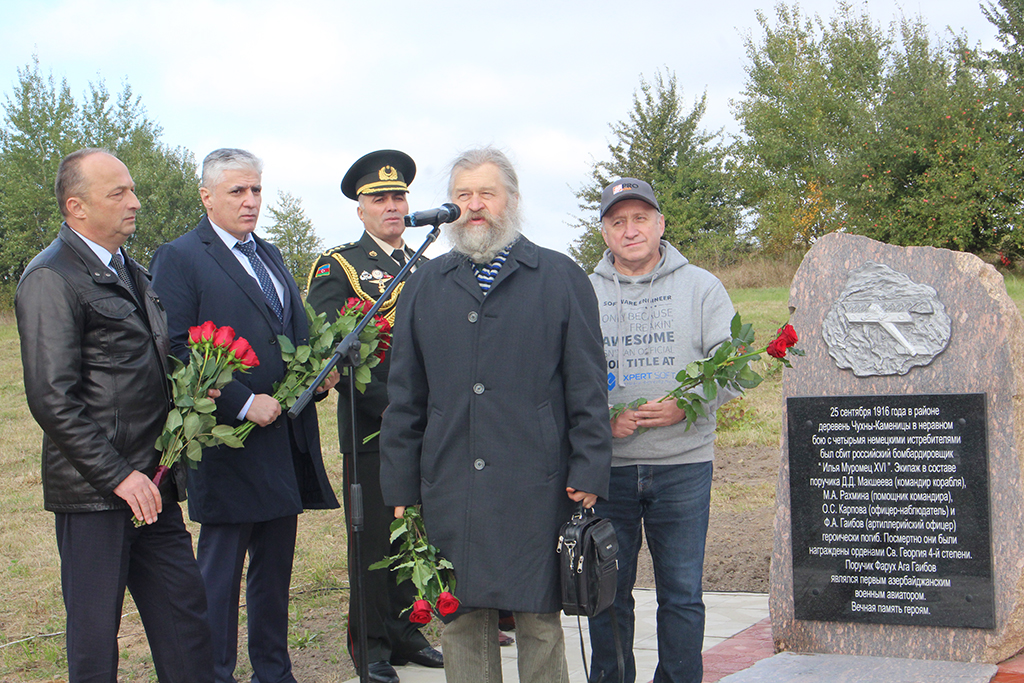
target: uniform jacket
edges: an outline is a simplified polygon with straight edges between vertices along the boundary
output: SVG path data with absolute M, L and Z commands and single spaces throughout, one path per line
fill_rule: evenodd
M 376 301 L 401 269 L 391 256 L 381 252 L 381 248 L 365 230 L 360 240 L 328 250 L 313 264 L 307 284 L 307 301 L 317 313 L 327 312 L 329 322 L 333 320 L 349 298 Z M 372 378 L 364 393 L 356 397 L 359 451 L 379 451 L 379 439 L 374 439 L 363 445 L 362 438 L 380 431 L 382 413 L 388 404 L 387 385 L 390 362 L 390 352 L 385 352 L 384 360 L 370 370 Z M 344 378 L 338 385 L 339 399 L 337 403 L 340 447 L 343 452 L 351 452 L 352 445 L 348 379 Z M 404 282 L 391 295 L 378 312 L 393 324 L 398 297 L 404 287 Z M 428 260 L 421 256 L 417 267 Z
M 46 510 L 68 513 L 129 508 L 113 491 L 134 469 L 153 476 L 159 456 L 153 445 L 162 430 L 171 398 L 166 378 L 169 347 L 166 321 L 159 301 L 150 287 L 148 272 L 129 258 L 125 264 L 143 301 L 141 307 L 121 281 L 65 223 L 56 239 L 30 262 L 19 283 L 16 296 L 16 311 L 21 344 L 26 395 L 30 410 L 43 431 L 42 478 Z
M 248 274 L 204 217 L 195 230 L 159 248 L 153 259 L 153 284 L 167 311 L 172 353 L 186 361 L 188 328 L 209 320 L 220 326 L 228 325 L 250 342 L 260 364 L 249 373 L 237 373 L 217 400 L 218 423 L 240 425 L 237 416 L 251 394 L 273 394 L 273 385 L 285 375 L 285 366 L 276 335 L 285 334 L 296 344 L 308 343 L 308 324 L 296 284 L 287 271 L 277 248 L 255 236 L 259 256 L 286 287 L 284 324 L 271 311 L 256 280 Z M 189 517 L 202 523 L 241 523 L 265 521 L 301 512 L 305 508 L 334 508 L 339 507 L 323 466 L 315 408 L 308 407 L 292 422 L 284 412 L 271 426 L 254 428 L 241 450 L 222 447 L 205 449 L 197 470 L 188 472 Z
M 566 256 L 539 247 L 520 236 L 485 298 L 467 258 L 451 253 L 424 264 L 409 281 L 399 301 L 389 388 L 390 403 L 383 420 L 381 481 L 385 502 L 390 505 L 422 505 L 429 538 L 454 565 L 458 596 L 466 608 L 498 608 L 530 612 L 557 612 L 561 605 L 555 552 L 560 525 L 569 519 L 574 503 L 566 496 L 566 486 L 606 497 L 610 472 L 611 440 L 604 365 L 596 298 L 584 272 Z

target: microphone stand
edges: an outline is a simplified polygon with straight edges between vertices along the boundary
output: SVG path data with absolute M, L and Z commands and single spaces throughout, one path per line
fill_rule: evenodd
M 428 246 L 437 240 L 441 226 L 435 225 L 421 246 L 405 264 L 354 329 L 336 347 L 335 352 L 312 383 L 298 398 L 288 413 L 288 417 L 293 419 L 298 416 L 311 400 L 315 391 L 339 362 L 348 368 L 352 457 L 349 496 L 350 505 L 349 516 L 350 530 L 349 541 L 354 549 L 356 572 L 351 572 L 356 584 L 349 588 L 357 593 L 357 621 L 359 625 L 359 641 L 357 645 L 357 664 L 360 683 L 369 683 L 365 596 L 363 589 L 361 539 L 364 521 L 363 499 L 358 477 L 358 455 L 360 443 L 357 428 L 355 370 L 361 362 L 359 336 L 394 290 L 408 277 L 412 267 L 419 259 Z

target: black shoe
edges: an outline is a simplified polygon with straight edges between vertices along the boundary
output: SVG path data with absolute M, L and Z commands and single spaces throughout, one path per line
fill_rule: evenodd
M 403 665 L 410 662 L 426 667 L 433 668 L 444 668 L 444 663 L 443 656 L 441 652 L 431 646 L 427 646 L 417 652 L 403 655 L 396 655 L 392 657 L 392 662 L 396 665 Z
M 368 667 L 369 679 L 375 683 L 399 683 L 399 678 L 393 666 L 387 661 L 382 660 L 370 663 Z
M 499 615 L 498 626 L 499 630 L 508 632 L 515 630 L 515 623 L 514 614 L 511 612 L 505 612 L 500 610 Z

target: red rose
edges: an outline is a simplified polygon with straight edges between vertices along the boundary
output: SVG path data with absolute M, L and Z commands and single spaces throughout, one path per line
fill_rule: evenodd
M 258 359 L 253 349 L 251 347 L 237 360 L 244 366 L 248 368 L 258 367 L 259 363 Z
M 208 342 L 212 340 L 217 329 L 215 324 L 211 321 L 206 321 L 196 328 L 190 328 L 190 338 L 192 338 L 192 329 L 196 330 L 196 336 L 193 340 L 193 343 Z
M 788 323 L 778 330 L 778 339 L 782 341 L 787 349 L 795 345 L 798 341 L 798 336 L 795 329 Z
M 229 348 L 235 337 L 235 333 L 232 327 L 228 326 L 224 326 L 217 329 L 213 336 L 213 346 L 217 348 Z
M 391 332 L 392 327 L 388 320 L 382 316 L 376 315 L 374 321 L 376 326 L 380 334 L 386 334 Z
M 240 360 L 251 347 L 247 340 L 242 337 L 237 337 L 232 342 L 228 348 L 228 352 L 234 354 L 235 358 Z
M 355 297 L 349 297 L 344 308 L 345 309 L 349 309 L 356 310 L 360 305 L 360 299 Z
M 769 343 L 766 350 L 769 356 L 781 359 L 785 357 L 787 349 L 784 339 L 780 337 Z
M 429 602 L 421 599 L 414 602 L 412 611 L 409 617 L 411 623 L 426 624 L 430 622 L 432 617 L 432 611 Z
M 194 326 L 189 328 L 189 339 L 188 343 L 193 345 L 199 343 L 201 340 L 200 333 L 201 335 L 201 328 L 198 326 Z
M 446 616 L 456 611 L 460 604 L 458 599 L 449 592 L 445 591 L 440 594 L 437 601 L 437 607 L 438 613 L 442 616 Z

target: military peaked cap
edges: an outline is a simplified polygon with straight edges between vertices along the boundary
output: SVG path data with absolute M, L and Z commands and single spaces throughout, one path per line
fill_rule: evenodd
M 416 172 L 415 162 L 408 154 L 395 150 L 379 150 L 365 155 L 355 162 L 346 173 L 341 183 L 341 190 L 346 197 L 356 200 L 359 194 L 376 194 L 395 191 L 407 192 Z

